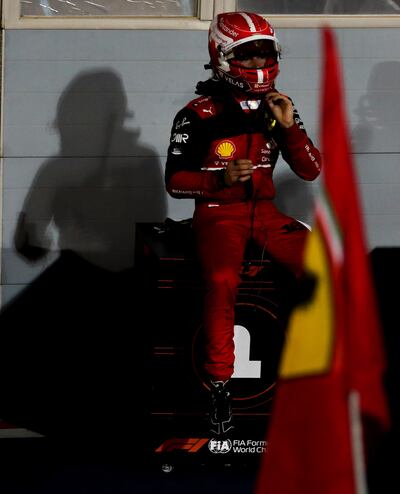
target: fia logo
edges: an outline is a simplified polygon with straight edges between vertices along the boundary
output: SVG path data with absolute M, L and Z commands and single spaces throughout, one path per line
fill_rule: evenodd
M 208 448 L 211 453 L 218 454 L 225 454 L 229 452 L 232 448 L 232 442 L 228 439 L 224 440 L 210 439 L 209 443 L 208 444 Z

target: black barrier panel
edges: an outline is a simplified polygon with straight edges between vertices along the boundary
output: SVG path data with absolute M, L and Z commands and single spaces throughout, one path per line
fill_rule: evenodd
M 399 303 L 400 257 L 400 247 L 380 247 L 372 250 L 370 256 L 378 303 L 386 362 L 386 371 L 384 377 L 384 381 L 391 419 L 391 426 L 385 435 L 382 443 L 375 446 L 368 469 L 369 485 L 369 493 L 374 494 L 386 493 L 383 482 L 390 487 L 388 492 L 400 492 L 400 485 L 398 473 L 398 468 L 400 429 L 400 361 L 399 357 L 400 339 L 398 307 Z
M 168 227 L 168 223 L 138 224 L 136 235 L 136 263 L 148 300 L 146 327 L 152 342 L 152 388 L 151 411 L 153 419 L 152 427 L 155 451 L 164 454 L 190 455 L 195 449 L 213 458 L 225 453 L 203 442 L 208 436 L 208 424 L 209 390 L 203 371 L 204 352 L 202 319 L 204 290 L 199 263 L 196 258 L 193 233 L 189 223 Z M 269 258 L 263 257 L 253 248 L 247 250 L 240 275 L 241 279 L 235 311 L 235 371 L 231 381 L 231 388 L 236 428 L 235 435 L 235 447 L 239 452 L 239 441 L 256 441 L 257 446 L 253 452 L 249 445 L 243 455 L 261 453 L 275 388 L 276 374 L 285 333 L 287 305 L 281 303 L 282 298 L 279 272 Z

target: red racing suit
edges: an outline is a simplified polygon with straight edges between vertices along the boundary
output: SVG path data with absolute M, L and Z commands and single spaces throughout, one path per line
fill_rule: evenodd
M 227 92 L 214 96 L 202 96 L 188 103 L 175 117 L 172 128 L 165 175 L 167 191 L 174 198 L 195 198 L 195 208 L 193 224 L 196 234 L 198 252 L 206 284 L 206 293 L 204 307 L 204 323 L 206 343 L 205 371 L 212 380 L 228 380 L 233 373 L 234 359 L 234 309 L 244 253 L 247 243 L 251 239 L 268 252 L 273 259 L 287 267 L 297 276 L 301 273 L 303 247 L 307 230 L 301 223 L 279 212 L 273 202 L 275 193 L 272 175 L 279 153 L 299 177 L 306 180 L 313 180 L 319 175 L 321 159 L 320 154 L 308 137 L 297 112 L 294 108 L 295 125 L 287 129 L 281 128 L 269 113 L 262 101 L 239 101 Z M 249 158 L 256 167 L 250 180 L 246 182 L 235 182 L 230 188 L 224 184 L 223 173 L 228 161 Z

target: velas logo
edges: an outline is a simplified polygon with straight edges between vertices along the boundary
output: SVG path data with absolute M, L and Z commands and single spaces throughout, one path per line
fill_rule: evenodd
M 247 82 L 245 86 L 245 82 L 236 78 L 232 77 L 229 76 L 222 71 L 219 71 L 219 76 L 223 78 L 225 80 L 230 84 L 241 89 L 245 90 L 249 88 L 250 87 L 248 83 Z M 246 86 L 247 84 L 247 88 Z
M 160 453 L 176 451 L 176 450 L 185 451 L 188 453 L 196 453 L 200 449 L 208 442 L 208 438 L 177 438 L 173 437 L 175 438 L 170 438 L 163 442 L 154 452 Z
M 236 148 L 232 141 L 224 141 L 220 143 L 219 143 L 215 151 L 218 156 L 222 159 L 223 158 L 228 158 L 232 157 L 236 150 Z

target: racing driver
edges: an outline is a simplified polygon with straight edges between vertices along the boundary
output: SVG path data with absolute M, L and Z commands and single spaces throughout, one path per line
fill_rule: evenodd
M 210 25 L 208 41 L 212 78 L 197 84 L 196 93 L 200 96 L 190 102 L 176 114 L 172 128 L 165 175 L 167 192 L 174 198 L 191 198 L 195 200 L 193 223 L 197 248 L 206 287 L 204 306 L 205 359 L 204 368 L 211 393 L 210 432 L 216 437 L 228 437 L 233 428 L 229 382 L 234 370 L 234 310 L 244 253 L 250 239 L 274 260 L 299 278 L 302 273 L 302 252 L 308 229 L 301 222 L 280 212 L 274 204 L 273 171 L 280 154 L 296 175 L 307 181 L 313 181 L 320 174 L 321 160 L 320 154 L 309 138 L 291 99 L 276 88 L 281 49 L 273 27 L 262 16 L 247 12 L 231 12 L 217 15 Z

